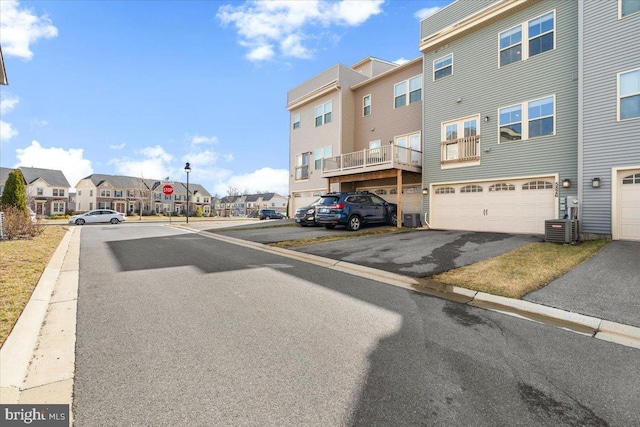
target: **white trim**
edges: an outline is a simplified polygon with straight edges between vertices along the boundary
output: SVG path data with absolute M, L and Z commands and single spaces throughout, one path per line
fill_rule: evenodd
M 372 112 L 372 97 L 371 93 L 368 94 L 363 96 L 362 101 L 362 117 L 366 117 L 371 116 Z M 365 100 L 368 96 L 369 100 L 369 114 L 365 114 L 365 110 L 366 106 L 365 104 Z
M 612 240 L 620 240 L 619 222 L 618 213 L 618 197 L 619 181 L 618 181 L 620 174 L 626 172 L 624 171 L 640 170 L 640 165 L 631 166 L 612 167 L 611 172 L 611 214 L 612 236 Z
M 553 31 L 553 48 L 539 53 L 533 56 L 537 56 L 557 49 L 557 17 L 556 8 L 548 11 L 504 30 L 498 32 L 498 69 L 520 62 L 526 61 L 531 58 L 529 50 L 529 43 L 531 39 L 529 35 L 529 23 L 534 20 L 542 17 L 550 13 L 553 13 L 553 30 L 542 33 L 535 37 L 540 37 Z M 510 62 L 509 64 L 501 65 L 500 58 L 500 53 L 504 50 L 509 49 L 516 45 L 511 45 L 507 48 L 503 49 L 500 48 L 500 35 L 518 26 L 520 27 L 521 37 L 521 59 L 518 61 Z
M 640 118 L 640 116 L 628 118 L 629 119 L 620 119 L 620 102 L 621 98 L 620 93 L 620 78 L 622 74 L 632 73 L 636 72 L 640 72 L 640 68 L 636 68 L 617 73 L 616 88 L 616 98 L 617 122 L 626 122 L 632 120 L 636 120 Z M 635 96 L 640 95 L 640 92 L 628 95 L 624 97 Z
M 635 12 L 625 16 L 622 16 L 622 2 L 625 0 L 618 0 L 618 20 L 626 19 L 627 18 L 640 14 L 640 11 Z
M 432 81 L 440 80 L 440 79 L 448 77 L 453 75 L 453 73 L 454 57 L 453 52 L 450 53 L 437 59 L 436 58 L 433 62 L 432 71 L 433 69 L 432 77 Z M 438 69 L 436 69 L 436 62 L 445 59 L 450 56 L 451 58 L 451 64 L 445 67 L 442 67 Z M 441 77 L 437 79 L 436 78 L 435 76 L 437 71 L 444 69 L 450 67 L 451 69 L 451 74 Z

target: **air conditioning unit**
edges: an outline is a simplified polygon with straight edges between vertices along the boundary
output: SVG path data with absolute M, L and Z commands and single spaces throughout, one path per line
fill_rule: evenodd
M 403 224 L 401 224 L 405 227 L 417 228 L 421 226 L 420 215 L 419 213 L 408 213 L 403 215 Z
M 569 244 L 578 242 L 579 238 L 579 221 L 574 219 L 563 219 L 559 220 L 545 220 L 545 241 L 555 243 L 567 243 Z

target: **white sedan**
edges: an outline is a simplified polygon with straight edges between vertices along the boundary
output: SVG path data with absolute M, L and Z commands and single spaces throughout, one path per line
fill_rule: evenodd
M 125 214 L 109 209 L 97 209 L 81 214 L 75 215 L 69 218 L 69 223 L 71 224 L 82 225 L 92 223 L 105 223 L 118 224 L 118 223 L 126 220 Z

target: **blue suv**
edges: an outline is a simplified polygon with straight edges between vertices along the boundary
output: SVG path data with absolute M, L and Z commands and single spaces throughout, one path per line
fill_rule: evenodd
M 316 207 L 316 222 L 328 229 L 332 229 L 337 225 L 346 225 L 347 229 L 351 231 L 355 231 L 360 229 L 362 224 L 369 223 L 386 223 L 390 225 L 397 225 L 397 205 L 393 203 L 389 203 L 380 197 L 372 193 L 366 192 L 342 192 L 338 193 L 328 193 L 322 196 Z

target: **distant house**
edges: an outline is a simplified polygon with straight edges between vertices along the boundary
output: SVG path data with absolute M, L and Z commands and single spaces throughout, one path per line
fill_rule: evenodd
M 100 174 L 92 174 L 80 180 L 76 186 L 76 210 L 81 211 L 104 208 L 112 209 L 129 214 L 146 214 L 168 212 L 181 213 L 187 211 L 187 191 L 186 184 L 179 182 L 168 182 L 152 179 Z M 194 215 L 200 207 L 204 216 L 210 216 L 212 211 L 212 196 L 201 184 L 189 183 L 189 214 Z M 169 195 L 164 194 L 162 190 L 167 183 L 173 187 L 173 193 Z
M 68 209 L 69 201 L 69 191 L 70 185 L 63 173 L 59 170 L 46 169 L 26 167 L 19 167 L 24 179 L 25 189 L 27 200 L 27 205 L 39 216 L 64 215 Z M 4 184 L 8 176 L 12 169 L 8 168 L 0 168 L 0 195 L 4 189 Z
M 227 196 L 223 197 L 216 201 L 215 207 L 215 211 L 218 216 L 230 217 L 251 215 L 259 210 L 264 208 L 275 209 L 286 215 L 287 202 L 287 198 L 276 193 L 256 193 L 250 194 Z

